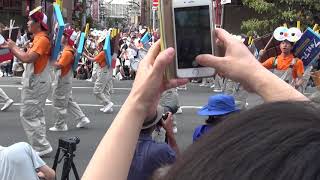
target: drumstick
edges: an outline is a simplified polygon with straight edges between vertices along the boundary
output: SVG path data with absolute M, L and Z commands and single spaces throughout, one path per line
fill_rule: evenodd
M 11 36 L 12 32 L 15 22 L 16 21 L 11 19 L 10 21 L 9 32 L 9 39 L 11 39 Z
M 259 56 L 258 62 L 259 61 L 260 61 L 262 57 L 265 52 L 269 47 L 274 38 L 273 34 L 272 36 L 269 40 L 267 44 L 262 51 L 263 51 L 263 54 Z
M 12 19 L 10 19 L 9 30 L 9 39 L 11 39 L 11 35 L 12 23 Z

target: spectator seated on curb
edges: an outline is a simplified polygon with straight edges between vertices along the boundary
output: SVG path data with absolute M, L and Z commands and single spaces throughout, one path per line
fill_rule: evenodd
M 235 112 L 237 112 L 240 110 L 236 107 L 235 103 L 235 99 L 231 96 L 222 94 L 217 94 L 219 95 L 210 96 L 208 102 L 208 104 L 202 107 L 197 113 L 201 116 L 209 116 L 207 120 L 206 119 L 206 124 L 201 125 L 195 128 L 195 130 L 193 134 L 193 142 L 197 141 L 197 140 L 209 131 L 215 126 L 219 124 L 221 122 L 229 115 Z

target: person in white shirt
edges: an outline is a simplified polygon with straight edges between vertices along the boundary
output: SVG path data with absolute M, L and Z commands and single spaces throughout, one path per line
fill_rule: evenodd
M 24 179 L 29 180 L 39 180 L 39 178 L 46 180 L 55 180 L 55 174 L 54 170 L 49 167 L 32 148 L 29 144 L 22 142 L 6 147 L 0 146 L 0 180 L 20 180 Z

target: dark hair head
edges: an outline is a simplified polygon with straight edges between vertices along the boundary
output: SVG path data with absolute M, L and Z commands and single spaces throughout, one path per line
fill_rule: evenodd
M 205 180 L 209 179 L 220 180 L 247 180 L 251 179 L 268 180 L 272 179 L 283 180 L 311 180 L 319 178 L 320 166 L 320 121 L 319 110 L 309 102 L 278 102 L 274 103 L 261 105 L 248 111 L 241 112 L 228 118 L 217 126 L 200 140 L 190 147 L 172 168 L 164 179 L 168 180 L 177 179 L 189 180 L 190 179 Z

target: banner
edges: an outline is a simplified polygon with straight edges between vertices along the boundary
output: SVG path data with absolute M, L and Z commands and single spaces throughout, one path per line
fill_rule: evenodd
M 111 67 L 112 66 L 112 62 L 111 47 L 111 37 L 109 32 L 105 40 L 105 43 L 103 49 L 105 53 L 106 62 L 108 67 Z
M 63 34 L 64 28 L 65 26 L 60 8 L 58 4 L 54 4 L 53 7 L 54 9 L 52 19 L 52 28 L 51 32 L 52 48 L 52 52 L 51 59 L 56 61 L 61 50 L 61 41 Z
M 149 33 L 150 32 L 146 32 L 145 35 L 141 38 L 141 42 L 147 50 L 148 48 L 149 50 L 150 46 L 149 43 L 152 37 Z
M 308 28 L 302 36 L 300 40 L 299 41 L 295 43 L 293 50 L 295 56 L 299 58 L 303 61 L 305 67 L 309 65 L 315 58 L 319 57 L 320 53 L 320 35 L 315 32 L 310 28 Z
M 99 0 L 94 0 L 92 1 L 91 10 L 91 15 L 94 21 L 99 22 Z
M 80 36 L 80 40 L 77 42 L 79 42 L 77 46 L 77 49 L 74 63 L 73 64 L 73 70 L 75 71 L 77 70 L 79 61 L 82 55 L 85 42 L 85 38 L 86 36 L 84 32 L 82 32 Z

